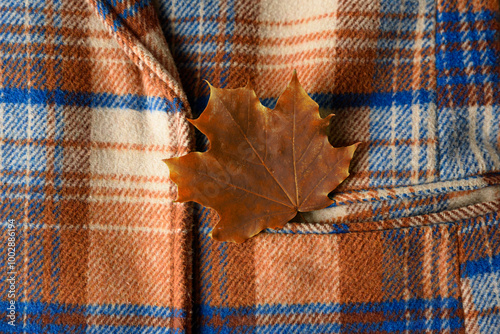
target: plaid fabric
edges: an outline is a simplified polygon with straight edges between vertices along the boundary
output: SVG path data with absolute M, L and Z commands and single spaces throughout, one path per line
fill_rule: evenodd
M 176 187 L 168 178 L 162 158 L 188 152 L 190 139 L 185 116 L 189 113 L 184 94 L 177 80 L 178 76 L 158 25 L 144 25 L 156 18 L 153 7 L 141 8 L 131 3 L 120 3 L 115 9 L 120 15 L 116 16 L 107 3 L 91 3 L 71 1 L 2 1 L 0 9 L 1 96 L 0 117 L 2 123 L 1 162 L 2 197 L 0 210 L 3 230 L 1 236 L 2 317 L 0 332 L 20 333 L 145 332 L 149 331 L 180 332 L 187 326 L 190 262 L 189 254 L 191 215 L 186 205 L 172 203 Z M 14 221 L 16 238 L 15 274 L 16 327 L 8 325 L 6 315 L 9 299 L 6 279 L 8 275 L 7 229 L 10 218 Z
M 37 0 L 29 2 L 1 0 L 0 57 L 0 152 L 1 206 L 1 333 L 413 333 L 500 333 L 500 68 L 499 5 L 497 0 L 369 0 L 259 1 Z M 213 242 L 208 236 L 216 213 L 197 205 L 172 203 L 176 190 L 161 160 L 206 146 L 203 136 L 189 127 L 185 117 L 200 115 L 208 99 L 207 80 L 217 87 L 236 88 L 251 79 L 262 102 L 272 108 L 295 68 L 303 86 L 319 104 L 323 115 L 334 111 L 330 139 L 334 147 L 363 142 L 353 160 L 351 175 L 334 193 L 335 202 L 330 208 L 307 214 L 307 223 L 289 223 L 280 231 L 268 230 L 240 245 Z M 15 326 L 8 325 L 11 300 L 15 300 Z M 15 298 L 8 296 L 14 285 Z

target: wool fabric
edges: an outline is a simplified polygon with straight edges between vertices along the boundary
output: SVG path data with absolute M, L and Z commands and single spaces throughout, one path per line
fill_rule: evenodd
M 0 178 L 1 182 L 0 287 L 0 333 L 500 333 L 500 8 L 496 0 L 35 0 L 0 0 Z M 238 88 L 250 80 L 263 104 L 272 108 L 296 69 L 302 86 L 319 105 L 322 116 L 334 112 L 328 136 L 334 147 L 361 142 L 351 165 L 351 176 L 333 192 L 334 204 L 325 209 L 304 214 L 308 221 L 288 223 L 282 230 L 266 230 L 242 244 L 215 242 L 208 236 L 217 219 L 217 212 L 197 204 L 174 202 L 177 191 L 162 160 L 207 148 L 207 140 L 186 121 L 201 114 L 209 98 L 208 80 L 215 87 Z

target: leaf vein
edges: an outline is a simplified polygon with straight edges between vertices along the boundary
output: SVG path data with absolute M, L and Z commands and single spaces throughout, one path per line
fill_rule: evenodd
M 243 131 L 241 127 L 236 121 L 232 115 L 226 107 L 223 101 L 217 96 L 215 96 L 221 103 L 224 107 L 225 110 L 240 132 L 246 141 L 249 145 L 256 156 L 258 157 L 262 164 L 266 169 L 269 174 L 272 178 L 278 185 L 286 196 L 287 196 L 290 201 L 290 203 L 294 203 L 293 202 L 289 195 L 285 190 L 284 188 L 276 178 L 270 171 L 268 167 L 266 165 L 262 158 L 255 149 L 244 132 Z
M 201 173 L 201 175 L 204 175 L 218 182 L 223 183 L 227 185 L 254 195 L 274 202 L 290 208 L 294 208 L 293 207 L 287 204 L 286 204 L 274 199 L 272 199 L 263 195 L 252 191 L 242 187 L 240 187 L 236 185 L 222 180 L 214 177 L 205 173 Z

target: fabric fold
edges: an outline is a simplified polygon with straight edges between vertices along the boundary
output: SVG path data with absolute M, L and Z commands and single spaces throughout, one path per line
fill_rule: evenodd
M 163 82 L 167 86 L 171 89 L 168 98 L 173 99 L 178 99 L 182 106 L 183 111 L 189 118 L 190 112 L 190 107 L 180 82 L 178 72 L 163 34 L 160 27 L 155 9 L 151 1 L 131 0 L 116 2 L 104 0 L 89 0 L 89 2 L 99 17 L 107 27 L 109 32 L 117 41 L 124 51 L 141 70 L 146 67 Z

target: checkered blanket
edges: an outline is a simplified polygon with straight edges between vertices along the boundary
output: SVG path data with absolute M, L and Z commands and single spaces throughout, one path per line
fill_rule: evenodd
M 500 333 L 500 12 L 498 0 L 225 0 L 0 0 L 0 170 L 1 190 L 0 333 Z M 335 191 L 333 206 L 308 214 L 308 223 L 288 223 L 283 230 L 267 230 L 242 244 L 213 242 L 208 236 L 217 216 L 213 210 L 191 203 L 173 203 L 177 191 L 162 160 L 206 147 L 206 139 L 185 121 L 202 113 L 209 96 L 206 80 L 216 87 L 237 88 L 251 80 L 263 103 L 272 108 L 295 69 L 305 90 L 319 103 L 322 114 L 335 113 L 330 129 L 330 140 L 335 147 L 362 142 L 353 160 L 350 177 Z

